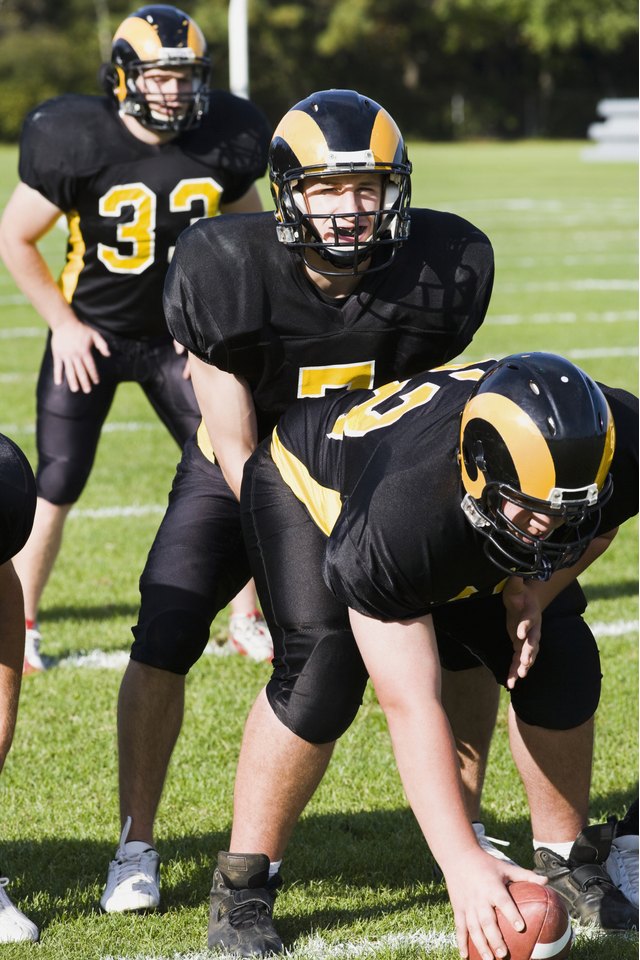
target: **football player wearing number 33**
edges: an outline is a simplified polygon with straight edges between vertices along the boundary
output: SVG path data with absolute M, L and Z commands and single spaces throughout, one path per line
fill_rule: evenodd
M 60 546 L 66 516 L 83 491 L 91 470 L 101 430 L 119 382 L 138 382 L 160 418 L 180 447 L 196 429 L 200 418 L 182 346 L 172 343 L 162 311 L 162 288 L 177 236 L 196 219 L 220 213 L 258 211 L 262 208 L 254 182 L 265 172 L 270 129 L 262 113 L 247 100 L 209 88 L 210 61 L 202 31 L 188 15 L 172 6 L 152 5 L 137 10 L 123 21 L 114 36 L 111 62 L 102 68 L 106 96 L 62 95 L 40 105 L 26 117 L 21 141 L 18 185 L 8 203 L 0 227 L 0 253 L 15 281 L 50 328 L 37 388 L 38 504 L 32 538 L 14 562 L 24 590 L 27 625 L 26 670 L 42 669 L 37 628 L 38 605 Z M 64 214 L 69 230 L 66 259 L 57 285 L 36 244 Z

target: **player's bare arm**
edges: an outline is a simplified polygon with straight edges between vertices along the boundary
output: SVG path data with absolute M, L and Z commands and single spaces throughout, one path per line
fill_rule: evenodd
M 499 909 L 517 930 L 522 928 L 522 920 L 505 886 L 512 880 L 546 882 L 529 871 L 493 858 L 480 849 L 464 808 L 457 756 L 451 731 L 440 701 L 440 669 L 432 617 L 427 616 L 411 621 L 384 623 L 350 610 L 350 621 L 359 648 L 388 723 L 397 764 L 408 800 L 430 848 L 443 871 L 454 912 L 458 945 L 462 956 L 467 956 L 467 937 L 469 933 L 482 955 L 506 956 L 507 949 L 497 924 L 495 909 Z
M 261 212 L 263 208 L 262 202 L 255 183 L 253 183 L 243 196 L 234 201 L 221 204 L 221 214 L 256 213 Z
M 52 332 L 52 349 L 54 361 L 54 383 L 61 384 L 65 376 L 72 391 L 90 392 L 92 384 L 98 383 L 99 379 L 92 350 L 96 349 L 105 356 L 109 355 L 108 345 L 99 333 L 80 321 L 65 299 L 36 244 L 52 228 L 63 212 L 38 192 L 22 182 L 14 191 L 5 209 L 0 226 L 0 253 L 15 282 L 50 328 Z
M 193 385 L 210 441 L 217 460 L 228 484 L 239 500 L 244 464 L 257 445 L 257 429 L 254 402 L 248 386 L 241 378 L 218 369 L 189 354 L 189 358 Z

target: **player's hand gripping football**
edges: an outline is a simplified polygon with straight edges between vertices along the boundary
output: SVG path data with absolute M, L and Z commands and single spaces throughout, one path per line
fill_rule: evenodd
M 491 960 L 508 957 L 509 952 L 498 923 L 496 908 L 503 915 L 503 923 L 508 923 L 519 932 L 525 928 L 524 921 L 508 891 L 507 884 L 512 881 L 525 881 L 542 884 L 547 880 L 517 865 L 496 859 L 479 848 L 466 857 L 459 868 L 445 876 L 447 888 L 454 914 L 457 945 L 462 958 L 469 957 L 468 944 L 470 936 L 482 960 Z
M 104 356 L 109 356 L 110 352 L 108 344 L 99 332 L 75 318 L 66 319 L 52 331 L 51 347 L 53 356 L 53 367 L 54 383 L 61 386 L 65 376 L 70 390 L 75 393 L 81 390 L 85 393 L 90 393 L 93 385 L 98 384 L 100 380 L 92 350 L 95 349 Z
M 542 613 L 537 595 L 530 585 L 521 578 L 513 577 L 508 580 L 501 597 L 506 611 L 506 626 L 514 648 L 514 654 L 507 677 L 506 685 L 508 689 L 513 689 L 517 680 L 525 677 L 535 661 L 539 647 Z

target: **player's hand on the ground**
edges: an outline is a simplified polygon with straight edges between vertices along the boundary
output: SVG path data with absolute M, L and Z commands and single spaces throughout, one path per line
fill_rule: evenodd
M 468 957 L 468 935 L 472 939 L 481 956 L 487 960 L 507 957 L 508 951 L 499 927 L 495 910 L 499 909 L 503 916 L 517 930 L 524 930 L 524 923 L 516 905 L 508 892 L 507 884 L 512 881 L 526 881 L 544 884 L 547 880 L 517 865 L 498 860 L 478 848 L 477 854 L 464 858 L 459 868 L 445 877 L 449 896 L 453 910 L 458 948 L 462 957 Z
M 173 341 L 173 345 L 176 353 L 180 356 L 187 353 L 186 359 L 185 366 L 182 373 L 182 378 L 186 380 L 190 379 L 191 375 L 190 368 L 190 364 L 187 352 L 185 346 L 174 339 Z
M 61 385 L 65 377 L 71 391 L 89 393 L 94 385 L 99 383 L 99 376 L 93 354 L 94 348 L 105 357 L 110 355 L 108 344 L 99 332 L 78 320 L 70 318 L 58 326 L 52 333 L 51 347 L 53 356 L 53 364 L 54 384 Z
M 514 655 L 508 672 L 506 684 L 508 689 L 512 689 L 518 679 L 525 677 L 535 661 L 539 648 L 542 613 L 536 592 L 529 583 L 518 577 L 511 577 L 502 592 L 502 597 L 506 612 L 506 625 L 514 650 Z

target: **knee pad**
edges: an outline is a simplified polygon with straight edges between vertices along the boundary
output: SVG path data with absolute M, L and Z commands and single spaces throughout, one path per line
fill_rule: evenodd
M 36 475 L 37 495 L 55 505 L 63 505 L 76 503 L 85 487 L 93 464 L 93 460 L 85 461 L 77 460 L 57 459 L 41 456 L 39 460 Z
M 601 671 L 599 653 L 595 639 L 589 627 L 580 616 L 554 618 L 549 622 L 543 621 L 543 632 L 539 653 L 535 663 L 526 678 L 517 681 L 511 695 L 511 701 L 517 716 L 526 723 L 548 729 L 564 730 L 579 726 L 593 716 L 598 706 L 601 688 Z
M 132 630 L 135 639 L 131 649 L 131 659 L 153 667 L 181 675 L 186 675 L 202 654 L 209 638 L 210 622 L 206 616 L 190 610 L 171 609 L 157 613 L 149 619 L 138 623 Z
M 368 678 L 364 665 L 352 635 L 341 632 L 322 636 L 315 645 L 301 671 L 292 679 L 289 669 L 277 668 L 267 687 L 267 697 L 278 719 L 300 738 L 315 744 L 329 743 L 339 738 L 348 728 L 357 714 Z

